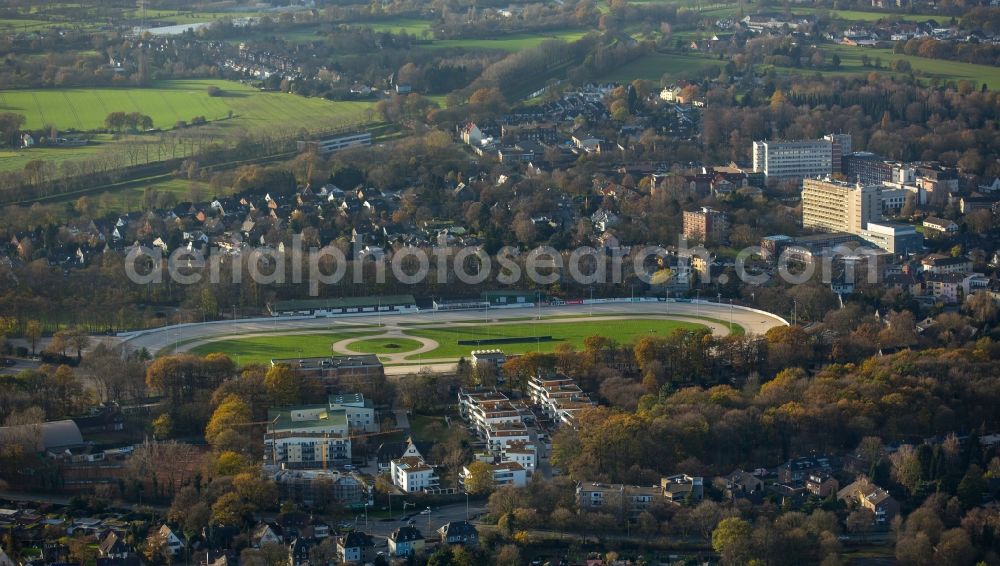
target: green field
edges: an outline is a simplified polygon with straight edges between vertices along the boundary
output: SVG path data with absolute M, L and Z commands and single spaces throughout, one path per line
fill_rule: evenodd
M 595 335 L 604 335 L 624 345 L 646 335 L 664 336 L 677 329 L 691 330 L 705 328 L 700 323 L 654 318 L 633 318 L 564 322 L 551 322 L 544 319 L 537 322 L 503 323 L 484 325 L 406 328 L 405 334 L 436 340 L 440 346 L 429 352 L 406 357 L 408 361 L 439 359 L 454 359 L 470 355 L 471 351 L 486 348 L 498 348 L 509 354 L 525 353 L 534 351 L 551 352 L 558 344 L 567 343 L 582 349 L 584 338 Z M 273 358 L 292 358 L 330 355 L 332 343 L 354 337 L 365 338 L 348 345 L 353 352 L 379 354 L 405 353 L 417 349 L 421 344 L 415 340 L 395 336 L 387 337 L 377 336 L 382 332 L 369 326 L 358 330 L 302 334 L 287 334 L 272 336 L 255 336 L 219 340 L 193 347 L 190 352 L 200 355 L 216 352 L 228 354 L 242 364 L 255 362 L 266 363 Z M 478 346 L 458 345 L 457 340 L 490 339 L 491 338 L 525 338 L 524 342 Z M 552 340 L 537 342 L 531 339 L 538 336 L 552 336 Z M 742 328 L 735 328 L 735 333 L 741 333 Z M 395 343 L 399 348 L 388 347 Z
M 320 121 L 361 119 L 371 104 L 365 102 L 337 102 L 273 92 L 262 92 L 252 87 L 232 81 L 203 79 L 163 81 L 150 88 L 85 88 L 0 91 L 0 111 L 20 113 L 26 116 L 28 128 L 40 128 L 51 124 L 62 130 L 72 129 L 83 131 L 103 129 L 105 117 L 112 112 L 138 112 L 151 116 L 157 128 L 168 129 L 181 120 L 188 121 L 197 116 L 203 116 L 210 121 L 227 119 L 231 111 L 236 123 L 249 127 L 271 123 L 279 123 L 288 128 L 311 126 Z M 211 97 L 207 94 L 208 86 L 217 86 L 223 90 L 223 96 Z
M 473 39 L 435 40 L 425 46 L 434 49 L 454 48 L 475 49 L 495 49 L 513 52 L 531 48 L 549 40 L 560 40 L 568 42 L 577 41 L 586 34 L 586 30 L 578 29 L 540 32 L 532 34 L 514 34 L 495 38 Z
M 699 69 L 716 66 L 722 66 L 726 62 L 715 59 L 696 55 L 666 53 L 653 53 L 629 63 L 601 77 L 601 81 L 629 82 L 635 79 L 644 79 L 658 82 L 664 74 L 668 74 L 679 79 L 689 77 Z
M 439 343 L 439 347 L 429 352 L 406 358 L 412 360 L 443 358 L 456 358 L 469 355 L 471 351 L 484 348 L 498 348 L 507 353 L 523 353 L 535 351 L 551 351 L 561 343 L 567 343 L 581 349 L 585 338 L 595 335 L 602 335 L 613 339 L 620 343 L 627 343 L 645 335 L 664 336 L 677 329 L 691 330 L 705 327 L 699 324 L 672 320 L 651 318 L 624 320 L 601 320 L 586 322 L 547 322 L 543 320 L 535 323 L 500 324 L 409 329 L 406 333 L 432 339 Z M 458 345 L 457 340 L 491 339 L 492 338 L 525 338 L 526 342 L 478 346 Z M 530 339 L 539 336 L 552 336 L 552 341 L 536 342 Z
M 346 348 L 354 352 L 370 354 L 384 354 L 403 353 L 417 349 L 422 345 L 419 341 L 407 338 L 393 337 L 387 338 L 370 338 L 350 343 Z
M 397 33 L 402 32 L 422 38 L 424 30 L 431 31 L 431 22 L 425 19 L 409 18 L 393 18 L 370 21 L 352 22 L 349 24 L 355 26 L 367 27 L 379 32 L 384 32 Z
M 316 334 L 285 334 L 274 336 L 255 336 L 214 341 L 192 348 L 191 352 L 198 355 L 204 355 L 215 352 L 225 353 L 241 364 L 252 363 L 267 363 L 273 358 L 317 357 L 332 354 L 330 346 L 335 342 L 348 338 L 368 336 L 379 332 L 375 330 L 357 330 L 320 333 Z

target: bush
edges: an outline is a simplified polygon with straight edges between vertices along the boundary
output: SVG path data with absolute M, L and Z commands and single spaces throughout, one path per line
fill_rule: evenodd
M 222 89 L 216 86 L 208 86 L 206 90 L 209 97 L 218 97 L 223 95 Z

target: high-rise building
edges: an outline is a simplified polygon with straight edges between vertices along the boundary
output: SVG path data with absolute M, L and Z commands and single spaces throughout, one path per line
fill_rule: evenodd
M 852 152 L 852 139 L 850 134 L 827 134 L 823 139 L 831 142 L 832 156 L 832 168 L 833 172 L 843 172 L 842 157 Z
M 789 179 L 828 176 L 833 172 L 833 143 L 828 140 L 769 141 L 754 141 L 753 146 L 753 163 L 755 172 L 763 172 L 768 179 Z
M 842 171 L 848 181 L 866 184 L 881 184 L 892 179 L 894 164 L 873 153 L 867 152 L 857 152 L 844 155 L 842 159 Z
M 683 233 L 686 238 L 702 242 L 724 242 L 727 238 L 727 233 L 729 224 L 725 213 L 707 207 L 703 207 L 698 210 L 692 211 L 684 211 L 683 216 Z
M 805 179 L 803 183 L 802 202 L 803 227 L 829 232 L 845 232 L 859 236 L 866 228 L 868 223 L 880 220 L 881 214 L 880 187 L 876 185 L 862 185 L 829 180 Z

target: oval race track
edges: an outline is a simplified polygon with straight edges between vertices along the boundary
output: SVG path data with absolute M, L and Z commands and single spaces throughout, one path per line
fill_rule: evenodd
M 145 348 L 153 354 L 162 349 L 178 345 L 177 350 L 182 351 L 211 340 L 242 337 L 247 335 L 282 334 L 292 331 L 311 330 L 341 330 L 360 325 L 404 326 L 416 323 L 484 322 L 484 310 L 444 311 L 425 310 L 417 313 L 369 313 L 336 317 L 289 319 L 272 318 L 185 324 L 119 335 L 120 340 L 136 349 Z M 659 315 L 665 317 L 692 320 L 688 317 L 706 317 L 725 324 L 705 323 L 717 334 L 726 334 L 725 326 L 731 321 L 742 328 L 749 334 L 762 334 L 776 326 L 787 325 L 787 321 L 776 315 L 757 310 L 703 301 L 686 303 L 645 301 L 514 308 L 490 308 L 488 315 L 490 321 L 509 319 L 544 318 L 587 315 L 602 316 L 619 316 L 631 314 L 644 317 Z M 386 374 L 410 373 L 419 369 L 421 364 L 402 366 L 386 366 Z M 445 364 L 426 364 L 431 370 L 446 371 Z

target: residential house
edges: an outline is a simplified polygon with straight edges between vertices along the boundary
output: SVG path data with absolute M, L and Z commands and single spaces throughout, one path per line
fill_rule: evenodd
M 388 538 L 388 547 L 390 556 L 399 557 L 406 557 L 411 556 L 420 551 L 425 546 L 425 541 L 423 536 L 420 531 L 411 526 L 404 526 L 392 532 Z
M 940 254 L 932 254 L 921 261 L 921 267 L 925 273 L 933 273 L 937 274 L 950 273 L 968 273 L 972 271 L 973 267 L 973 263 L 968 257 L 962 256 L 953 257 Z
M 185 549 L 185 540 L 166 524 L 164 524 L 157 530 L 156 535 L 164 544 L 169 553 L 174 557 L 180 557 L 183 553 Z
M 251 545 L 255 548 L 260 548 L 265 545 L 274 544 L 281 545 L 284 541 L 284 534 L 283 529 L 279 525 L 262 522 L 255 527 L 251 533 L 250 540 Z
M 375 560 L 375 546 L 372 537 L 363 532 L 353 531 L 341 537 L 338 537 L 336 546 L 338 559 L 342 562 L 347 563 L 367 563 Z
M 830 472 L 831 468 L 829 460 L 824 457 L 803 457 L 793 459 L 780 466 L 778 470 L 778 479 L 780 483 L 796 486 L 801 486 L 805 481 L 809 474 L 822 471 L 826 472 Z
M 663 494 L 667 501 L 678 503 L 687 501 L 700 502 L 704 496 L 704 481 L 703 477 L 691 476 L 684 474 L 678 474 L 672 476 L 661 478 L 661 486 Z
M 810 473 L 806 478 L 805 483 L 805 487 L 808 492 L 818 497 L 825 498 L 837 492 L 839 488 L 839 483 L 831 474 L 821 471 Z
M 466 521 L 452 521 L 437 529 L 440 536 L 441 543 L 451 545 L 456 544 L 473 546 L 478 544 L 479 540 L 478 532 L 472 524 Z
M 899 504 L 886 490 L 873 484 L 866 478 L 862 477 L 840 490 L 837 494 L 838 499 L 847 501 L 872 511 L 875 525 L 888 525 L 899 512 Z
M 929 237 L 937 235 L 950 235 L 959 232 L 959 226 L 953 221 L 935 217 L 926 217 L 922 224 L 925 235 Z
M 135 556 L 135 550 L 123 540 L 121 536 L 114 531 L 110 531 L 100 542 L 98 546 L 98 555 L 100 558 L 119 559 L 126 559 Z
M 725 478 L 725 496 L 730 499 L 749 498 L 753 498 L 760 495 L 764 487 L 764 483 L 761 478 L 749 472 L 745 472 L 741 470 L 737 470 Z

